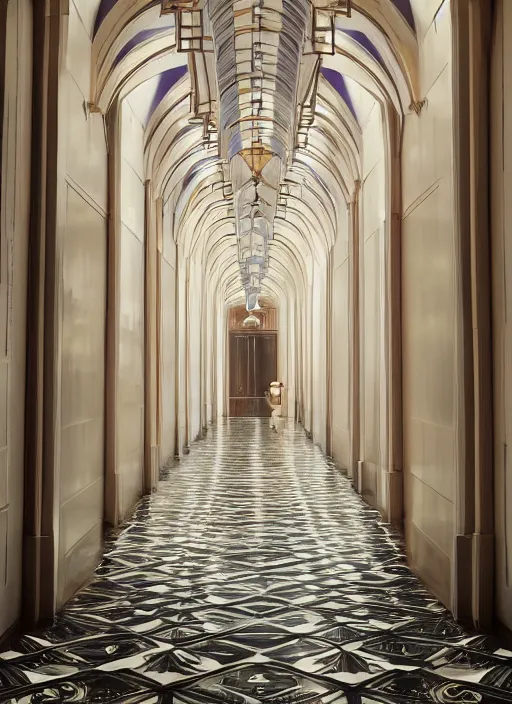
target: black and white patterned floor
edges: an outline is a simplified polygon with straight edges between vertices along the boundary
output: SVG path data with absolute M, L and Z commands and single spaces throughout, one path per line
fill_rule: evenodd
M 280 436 L 269 430 L 267 420 L 232 420 L 211 429 L 206 439 L 195 444 L 189 457 L 166 470 L 158 494 L 143 501 L 120 537 L 107 545 L 105 558 L 94 582 L 74 598 L 46 632 L 22 637 L 0 659 L 0 703 L 184 704 L 358 704 L 434 702 L 452 704 L 512 702 L 512 654 L 487 637 L 466 635 L 407 569 L 399 537 L 379 522 L 378 515 L 361 501 L 344 478 L 298 428 L 289 425 Z

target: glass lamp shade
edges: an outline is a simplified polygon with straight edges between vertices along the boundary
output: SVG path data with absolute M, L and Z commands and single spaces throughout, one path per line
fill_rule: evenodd
M 249 315 L 243 322 L 243 327 L 246 328 L 259 328 L 261 323 L 260 322 L 259 318 L 253 315 Z
M 279 382 L 272 382 L 269 387 L 270 395 L 270 403 L 276 406 L 280 406 L 282 402 L 282 392 L 283 384 Z

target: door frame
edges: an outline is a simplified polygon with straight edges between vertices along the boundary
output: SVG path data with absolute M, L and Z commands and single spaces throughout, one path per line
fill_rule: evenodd
M 276 375 L 278 375 L 279 357 L 279 331 L 277 330 L 239 329 L 241 330 L 228 330 L 226 349 L 226 384 L 227 392 L 226 396 L 227 400 L 226 417 L 231 418 L 231 399 L 230 392 L 231 388 L 230 351 L 231 345 L 230 343 L 232 335 L 239 335 L 241 334 L 253 336 L 267 336 L 271 335 L 275 336 L 276 371 Z

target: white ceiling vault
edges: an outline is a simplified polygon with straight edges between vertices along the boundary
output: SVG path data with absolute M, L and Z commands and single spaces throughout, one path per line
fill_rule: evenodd
M 105 114 L 114 103 L 127 97 L 145 129 L 145 169 L 155 197 L 161 197 L 172 214 L 173 236 L 185 256 L 200 255 L 206 276 L 213 270 L 222 279 L 226 303 L 238 303 L 243 289 L 248 310 L 255 308 L 260 292 L 274 299 L 308 281 L 312 261 L 323 262 L 345 224 L 344 214 L 361 176 L 362 144 L 361 124 L 374 101 L 402 116 L 419 103 L 417 66 L 418 52 L 415 17 L 408 0 L 101 0 L 96 18 L 94 40 L 91 103 Z

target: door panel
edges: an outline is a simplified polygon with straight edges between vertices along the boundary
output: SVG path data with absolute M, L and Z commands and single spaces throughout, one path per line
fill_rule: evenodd
M 277 380 L 277 335 L 273 333 L 264 335 L 256 333 L 230 333 L 230 417 L 269 417 L 270 413 L 264 394 L 270 383 Z

